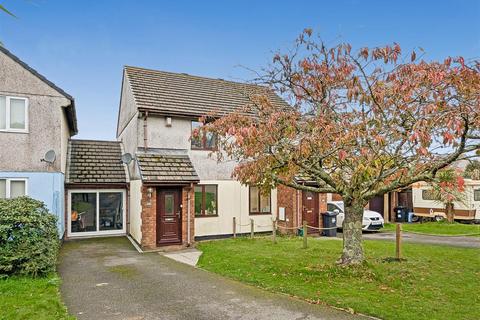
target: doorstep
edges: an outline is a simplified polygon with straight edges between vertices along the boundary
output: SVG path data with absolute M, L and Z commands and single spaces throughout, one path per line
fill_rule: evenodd
M 200 250 L 194 248 L 191 248 L 187 249 L 174 252 L 164 253 L 159 253 L 166 257 L 176 261 L 182 263 L 192 266 L 196 266 L 200 257 L 202 253 Z

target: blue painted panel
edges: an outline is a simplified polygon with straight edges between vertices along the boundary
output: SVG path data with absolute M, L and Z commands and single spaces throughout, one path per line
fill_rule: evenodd
M 63 236 L 65 223 L 64 222 L 64 206 L 65 202 L 64 195 L 64 174 L 57 172 L 0 172 L 0 178 L 24 178 L 28 179 L 27 184 L 27 192 L 30 197 L 45 203 L 50 212 L 57 216 L 58 220 L 57 225 L 59 232 L 61 238 Z

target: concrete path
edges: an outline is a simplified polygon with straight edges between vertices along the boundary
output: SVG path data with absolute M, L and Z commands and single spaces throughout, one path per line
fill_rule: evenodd
M 365 317 L 350 314 L 321 305 L 314 305 L 282 295 L 272 293 L 223 278 L 219 276 L 169 259 L 157 253 L 138 253 L 124 236 L 115 238 L 100 238 L 67 242 L 61 248 L 59 271 L 63 281 L 61 288 L 61 293 L 70 313 L 81 319 L 126 319 L 130 320 L 171 319 L 249 319 L 287 320 L 342 319 L 365 319 Z
M 408 242 L 416 243 L 433 244 L 453 246 L 459 247 L 480 248 L 480 237 L 472 236 L 445 236 L 423 235 L 413 233 L 403 232 L 402 237 L 403 241 Z M 395 233 L 386 232 L 382 233 L 364 233 L 363 236 L 364 239 L 378 240 L 382 240 L 395 241 Z
M 197 249 L 193 248 L 182 250 L 175 252 L 165 253 L 161 253 L 166 257 L 172 259 L 181 263 L 183 263 L 192 266 L 196 266 L 202 253 L 202 252 Z

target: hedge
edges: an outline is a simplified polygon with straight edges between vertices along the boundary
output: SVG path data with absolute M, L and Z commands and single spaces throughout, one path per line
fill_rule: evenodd
M 4 199 L 0 200 L 0 275 L 19 275 L 40 276 L 48 274 L 55 271 L 58 252 L 60 244 L 58 232 L 56 224 L 57 220 L 55 216 L 50 213 L 43 202 L 26 197 L 19 197 L 12 199 Z

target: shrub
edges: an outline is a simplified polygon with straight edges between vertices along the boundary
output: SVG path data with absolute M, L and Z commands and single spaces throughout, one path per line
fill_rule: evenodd
M 12 199 L 6 199 L 0 200 L 0 275 L 21 275 L 40 276 L 55 271 L 57 256 L 60 244 L 56 224 L 56 217 L 49 213 L 44 203 L 27 197 L 20 197 Z

